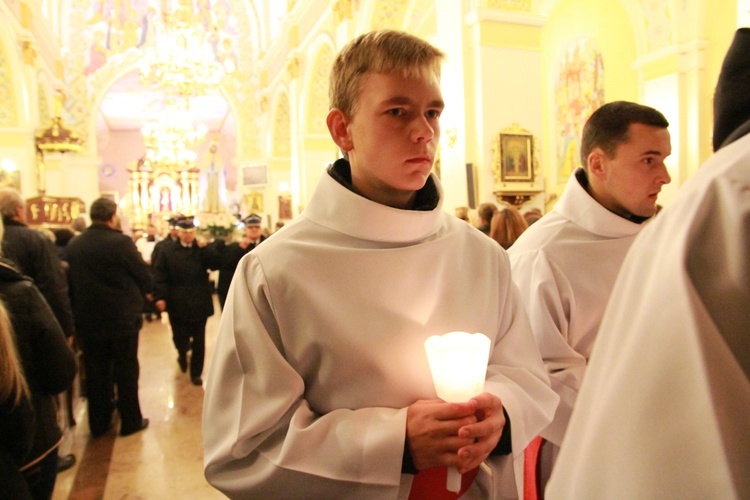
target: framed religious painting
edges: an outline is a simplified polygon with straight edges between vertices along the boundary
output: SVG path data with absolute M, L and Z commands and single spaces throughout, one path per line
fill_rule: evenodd
M 533 136 L 530 132 L 514 124 L 514 126 L 500 132 L 496 140 L 495 154 L 496 158 L 496 167 L 499 171 L 501 182 L 534 182 Z
M 247 209 L 249 213 L 254 213 L 259 214 L 264 212 L 264 196 L 262 192 L 258 191 L 251 191 L 244 195 L 244 199 Z

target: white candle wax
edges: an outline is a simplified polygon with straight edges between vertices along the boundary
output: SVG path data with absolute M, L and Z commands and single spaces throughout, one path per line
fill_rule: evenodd
M 448 402 L 465 402 L 483 392 L 491 340 L 481 333 L 471 334 L 464 332 L 451 332 L 440 336 L 431 336 L 424 342 L 429 364 L 438 397 Z M 449 467 L 446 488 L 450 491 L 459 492 L 461 485 L 461 476 L 455 467 Z

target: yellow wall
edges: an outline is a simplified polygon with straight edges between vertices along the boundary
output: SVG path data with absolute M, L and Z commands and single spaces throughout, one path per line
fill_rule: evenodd
M 546 192 L 559 194 L 565 185 L 556 179 L 556 151 L 554 95 L 559 59 L 569 45 L 581 38 L 593 38 L 603 55 L 605 100 L 638 100 L 638 85 L 636 73 L 630 65 L 637 55 L 635 37 L 628 14 L 619 0 L 562 0 L 553 9 L 541 34 L 543 87 L 542 95 L 544 128 L 542 150 L 542 161 L 547 181 Z

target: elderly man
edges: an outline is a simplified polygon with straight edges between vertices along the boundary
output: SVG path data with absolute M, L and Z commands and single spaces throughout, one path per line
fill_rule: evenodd
M 26 225 L 26 207 L 25 202 L 19 191 L 11 187 L 0 188 L 0 211 L 6 228 L 2 240 L 2 253 L 17 265 L 22 274 L 31 277 L 49 305 L 69 342 L 72 346 L 75 333 L 75 326 L 68 291 L 68 286 L 66 274 L 54 243 L 49 239 Z M 71 403 L 73 389 L 71 387 L 66 395 L 65 406 L 67 410 L 66 427 L 75 425 Z M 74 454 L 68 454 L 60 458 L 58 465 L 60 472 L 74 466 L 76 460 Z
M 3 255 L 15 262 L 22 273 L 32 278 L 52 309 L 66 336 L 71 342 L 75 329 L 65 274 L 53 242 L 39 232 L 32 229 L 26 225 L 26 208 L 24 199 L 16 189 L 6 187 L 0 189 L 0 209 L 5 227 L 5 231 L 2 241 Z

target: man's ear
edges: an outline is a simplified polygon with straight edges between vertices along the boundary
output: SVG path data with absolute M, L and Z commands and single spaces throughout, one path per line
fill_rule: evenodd
M 351 151 L 353 148 L 353 142 L 348 128 L 349 120 L 343 111 L 337 108 L 334 108 L 329 111 L 326 121 L 330 134 L 333 140 L 342 151 L 347 152 Z
M 587 160 L 587 171 L 589 175 L 599 178 L 606 176 L 606 168 L 605 164 L 606 156 L 605 152 L 600 147 L 595 147 L 589 154 Z

